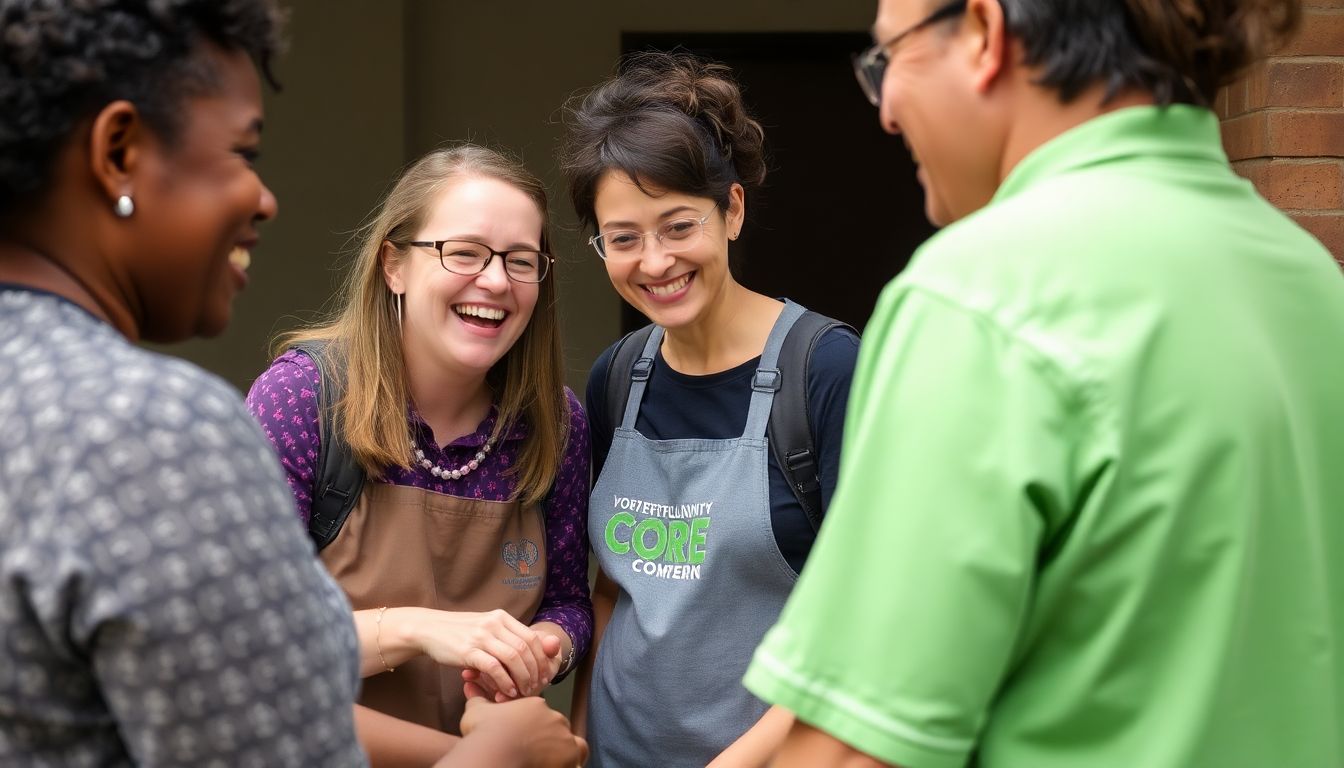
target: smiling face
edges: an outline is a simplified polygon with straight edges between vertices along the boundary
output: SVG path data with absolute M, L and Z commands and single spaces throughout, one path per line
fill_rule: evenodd
M 624 172 L 610 171 L 597 183 L 594 206 L 599 233 L 628 230 L 644 233 L 656 231 L 669 221 L 688 218 L 697 220 L 707 215 L 700 238 L 692 238 L 685 250 L 670 252 L 652 236 L 646 236 L 642 253 L 622 259 L 610 251 L 604 263 L 611 282 L 623 299 L 663 328 L 678 328 L 694 325 L 720 306 L 734 283 L 728 267 L 728 236 L 739 229 L 744 208 L 741 188 L 734 186 L 728 213 L 720 212 L 712 199 L 687 195 L 673 191 L 641 190 Z
M 139 309 L 140 334 L 152 341 L 176 341 L 192 336 L 214 336 L 227 327 L 234 297 L 247 283 L 244 263 L 258 240 L 255 223 L 276 216 L 277 203 L 252 166 L 259 146 L 262 112 L 260 85 L 255 68 L 246 54 L 205 45 L 200 55 L 215 72 L 214 88 L 208 93 L 183 99 L 181 132 L 171 144 L 149 136 L 141 145 L 130 190 L 137 210 L 126 222 L 129 255 L 122 257 L 122 278 Z
M 442 268 L 438 254 L 429 247 L 407 246 L 399 251 L 389 244 L 384 246 L 384 276 L 389 289 L 403 298 L 402 344 L 409 364 L 432 367 L 449 374 L 483 377 L 510 349 L 528 326 L 538 299 L 539 286 L 509 279 L 499 256 L 493 257 L 484 271 L 476 275 L 459 275 Z M 451 180 L 427 210 L 426 219 L 413 239 L 417 241 L 468 240 L 484 244 L 495 250 L 540 249 L 544 215 L 525 193 L 496 178 L 464 174 Z

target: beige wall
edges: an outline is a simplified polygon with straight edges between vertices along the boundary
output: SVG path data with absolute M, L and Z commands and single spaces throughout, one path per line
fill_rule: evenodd
M 470 139 L 510 148 L 548 182 L 557 226 L 558 286 L 570 385 L 581 393 L 588 366 L 619 330 L 619 302 L 597 258 L 585 244 L 587 234 L 578 232 L 561 176 L 556 169 L 555 152 L 562 135 L 560 106 L 574 91 L 591 86 L 611 73 L 619 52 L 622 31 L 659 32 L 857 31 L 871 24 L 875 0 L 730 0 L 685 0 L 673 4 L 637 0 L 527 1 L 468 3 L 408 0 L 406 7 L 408 38 L 408 149 L 417 154 L 445 140 Z
M 222 338 L 175 347 L 169 351 L 197 361 L 244 389 L 265 365 L 268 339 L 324 306 L 336 284 L 338 252 L 402 165 L 445 141 L 471 140 L 512 150 L 549 184 L 556 227 L 560 303 L 570 385 L 580 392 L 591 360 L 615 337 L 619 327 L 619 301 L 577 228 L 554 157 L 562 132 L 559 107 L 571 93 L 598 82 L 613 70 L 623 31 L 672 32 L 856 31 L 868 28 L 876 3 L 872 0 L 731 0 L 684 0 L 678 4 L 622 0 L 459 2 L 444 0 L 292 0 L 291 49 L 278 66 L 285 91 L 268 99 L 262 173 L 280 200 L 280 218 L 262 228 L 263 243 L 255 255 L 250 288 L 237 300 L 234 322 Z
M 404 163 L 406 126 L 403 54 L 404 15 L 401 2 L 330 2 L 304 0 L 286 3 L 292 10 L 288 52 L 275 67 L 284 91 L 267 95 L 260 173 L 279 199 L 279 217 L 261 228 L 262 242 L 254 254 L 250 286 L 235 302 L 233 323 L 220 338 L 174 346 L 165 350 L 186 357 L 221 375 L 243 391 L 267 364 L 266 348 L 275 331 L 295 326 L 299 317 L 310 317 L 331 297 L 338 273 L 337 257 L 351 232 L 376 202 L 389 177 Z

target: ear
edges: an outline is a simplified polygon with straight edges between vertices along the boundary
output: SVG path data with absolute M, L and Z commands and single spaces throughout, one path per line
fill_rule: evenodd
M 729 201 L 728 209 L 725 213 L 725 220 L 727 232 L 731 239 L 736 239 L 742 228 L 745 216 L 745 190 L 740 183 L 734 182 L 730 188 L 728 197 Z
M 969 0 L 966 13 L 966 23 L 970 32 L 967 39 L 971 47 L 973 86 L 977 92 L 983 94 L 988 92 L 1008 64 L 1006 57 L 1010 50 L 1007 39 L 1006 23 L 1000 0 Z
M 396 294 L 405 293 L 406 288 L 402 273 L 404 261 L 396 247 L 390 241 L 384 241 L 380 250 L 380 263 L 385 282 L 390 291 Z
M 89 141 L 89 159 L 91 172 L 110 202 L 123 195 L 134 195 L 134 178 L 142 163 L 149 134 L 143 118 L 131 101 L 119 100 L 108 104 L 94 116 Z

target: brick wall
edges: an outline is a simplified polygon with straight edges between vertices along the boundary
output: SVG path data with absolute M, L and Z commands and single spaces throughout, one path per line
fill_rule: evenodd
M 1263 195 L 1319 238 L 1344 266 L 1344 0 L 1304 0 L 1304 21 L 1297 35 L 1266 61 L 1256 65 L 1244 78 L 1220 92 L 1215 108 L 1223 121 L 1223 142 L 1235 170 L 1252 181 Z

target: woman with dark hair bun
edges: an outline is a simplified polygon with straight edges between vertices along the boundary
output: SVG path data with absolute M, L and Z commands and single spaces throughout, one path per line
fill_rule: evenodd
M 1211 105 L 1219 89 L 1292 30 L 1301 10 L 1290 0 L 880 0 L 872 47 L 855 57 L 855 71 L 885 130 L 901 136 L 917 158 L 929 217 L 942 226 L 884 292 L 868 325 L 852 397 L 842 475 L 830 519 L 799 586 L 755 654 L 744 683 L 765 700 L 798 715 L 774 767 L 894 765 L 910 768 L 1148 768 L 1344 767 L 1344 379 L 1344 281 L 1330 253 L 1230 167 Z
M 762 295 L 738 283 L 729 267 L 729 249 L 745 223 L 748 194 L 766 178 L 763 128 L 749 116 L 728 68 L 686 55 L 651 53 L 627 58 L 618 75 L 585 94 L 570 110 L 564 163 L 575 207 L 617 293 L 655 324 L 613 345 L 595 361 L 586 390 L 596 479 L 588 528 L 600 567 L 595 595 L 595 656 L 582 669 L 573 710 L 577 728 L 586 728 L 596 766 L 650 765 L 685 766 L 761 764 L 788 727 L 791 718 L 754 698 L 739 683 L 750 653 L 783 604 L 805 560 L 836 479 L 845 405 L 857 348 L 857 335 L 839 324 L 821 332 L 806 364 L 780 362 L 780 345 L 806 312 L 796 304 Z M 772 402 L 780 385 L 804 390 L 813 461 L 805 485 L 821 490 L 816 499 L 796 495 L 766 441 Z

